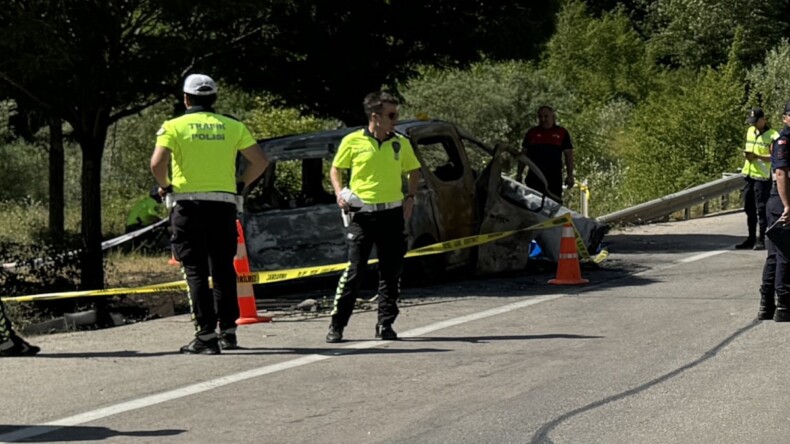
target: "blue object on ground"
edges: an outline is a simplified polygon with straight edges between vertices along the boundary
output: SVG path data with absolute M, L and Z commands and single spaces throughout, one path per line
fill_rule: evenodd
M 534 240 L 530 242 L 529 254 L 529 258 L 536 258 L 541 255 L 542 255 L 542 250 L 538 243 Z

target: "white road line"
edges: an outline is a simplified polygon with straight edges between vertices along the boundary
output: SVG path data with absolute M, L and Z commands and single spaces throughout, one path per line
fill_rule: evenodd
M 323 361 L 345 353 L 341 351 L 334 355 L 323 355 L 315 354 L 287 361 L 217 378 L 207 381 L 94 410 L 40 425 L 21 429 L 0 435 L 0 442 L 13 442 L 39 436 L 66 427 L 80 425 L 122 413 L 147 407 L 201 393 L 227 385 L 278 372 Z M 420 336 L 438 330 L 502 314 L 529 306 L 538 304 L 566 296 L 565 294 L 552 295 L 535 297 L 476 313 L 447 320 L 403 332 L 399 336 L 406 338 Z M 389 343 L 391 341 L 367 341 L 353 343 L 342 348 L 350 351 L 373 348 Z
M 711 257 L 721 254 L 726 253 L 731 250 L 717 250 L 695 255 L 687 258 L 682 259 L 677 262 L 681 263 L 688 263 L 693 262 Z
M 333 355 L 314 354 L 291 360 L 217 378 L 207 381 L 94 410 L 40 425 L 24 428 L 0 435 L 0 442 L 13 442 L 38 436 L 55 431 L 61 428 L 79 425 L 127 412 L 202 393 L 220 387 L 254 378 L 323 361 L 345 353 L 341 351 Z M 556 294 L 531 298 L 480 312 L 443 321 L 406 331 L 399 335 L 404 338 L 416 337 L 442 329 L 498 315 L 567 296 L 567 294 Z M 373 348 L 389 343 L 389 341 L 364 341 L 350 344 L 341 348 L 349 351 Z M 717 250 L 696 255 L 680 260 L 674 264 L 693 262 L 724 253 L 729 250 Z

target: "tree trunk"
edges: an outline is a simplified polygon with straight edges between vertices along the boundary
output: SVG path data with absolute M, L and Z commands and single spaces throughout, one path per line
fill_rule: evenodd
M 64 165 L 65 159 L 63 141 L 62 121 L 58 118 L 50 118 L 49 122 L 50 136 L 49 167 L 49 228 L 50 234 L 53 240 L 59 240 L 63 238 L 64 230 Z
M 82 200 L 81 223 L 81 230 L 84 249 L 81 279 L 82 289 L 99 289 L 104 287 L 103 255 L 101 247 L 102 237 L 101 190 L 101 173 L 102 159 L 106 135 L 106 127 L 96 130 L 79 138 L 82 150 L 82 187 L 81 194 Z

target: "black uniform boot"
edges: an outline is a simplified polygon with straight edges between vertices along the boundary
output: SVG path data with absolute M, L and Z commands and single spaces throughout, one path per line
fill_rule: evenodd
M 773 295 L 768 296 L 764 294 L 761 297 L 757 318 L 759 320 L 769 320 L 773 319 L 776 309 L 775 303 Z
M 391 325 L 383 325 L 377 324 L 376 329 L 375 338 L 383 340 L 398 340 L 397 334 L 394 330 Z
M 756 239 L 752 237 L 749 237 L 739 244 L 735 245 L 735 249 L 751 249 L 754 247 Z
M 790 322 L 790 309 L 786 308 L 777 308 L 774 315 L 773 320 L 776 322 Z
M 775 322 L 790 322 L 790 295 L 782 294 L 777 294 L 776 303 L 776 309 L 773 318 Z
M 344 327 L 340 327 L 333 324 L 329 325 L 329 330 L 326 336 L 326 343 L 340 343 L 343 339 L 343 335 Z

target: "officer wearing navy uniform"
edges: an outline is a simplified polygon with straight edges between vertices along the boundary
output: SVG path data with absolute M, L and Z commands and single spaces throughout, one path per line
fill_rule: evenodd
M 363 107 L 369 122 L 367 127 L 350 133 L 341 141 L 330 170 L 330 177 L 340 209 L 352 215 L 347 228 L 348 255 L 350 264 L 341 277 L 337 288 L 331 323 L 325 341 L 332 344 L 343 340 L 343 332 L 351 315 L 372 248 L 375 244 L 379 263 L 378 319 L 375 336 L 383 340 L 397 340 L 397 335 L 392 326 L 399 312 L 397 304 L 403 259 L 406 249 L 404 220 L 411 217 L 419 180 L 419 162 L 407 137 L 393 132 L 398 116 L 399 101 L 388 93 L 376 92 L 365 96 Z M 350 170 L 351 174 L 348 188 L 343 187 L 342 170 Z M 405 198 L 402 191 L 402 175 L 408 175 L 408 190 Z
M 772 319 L 777 322 L 790 322 L 790 266 L 787 257 L 770 239 L 766 239 L 767 257 L 764 265 L 760 304 L 758 312 L 758 320 L 768 320 Z M 767 223 L 769 227 L 778 221 L 782 223 L 790 223 L 790 101 L 784 107 L 782 119 L 785 125 L 778 137 L 773 143 L 771 150 L 771 167 L 774 179 L 767 205 Z
M 196 329 L 195 338 L 179 351 L 188 354 L 219 354 L 221 349 L 238 349 L 235 320 L 240 316 L 237 300 L 236 277 L 233 261 L 237 248 L 236 216 L 237 212 L 237 196 L 263 173 L 268 164 L 268 159 L 244 124 L 228 116 L 216 113 L 212 107 L 217 97 L 217 85 L 208 75 L 192 74 L 186 78 L 183 89 L 186 111 L 183 116 L 166 121 L 157 133 L 156 146 L 151 159 L 151 170 L 171 209 L 172 243 L 175 256 L 180 260 L 187 281 L 191 309 Z M 250 162 L 237 182 L 236 176 L 236 161 L 238 152 Z M 172 157 L 172 175 L 167 174 Z M 213 289 L 209 285 L 209 275 L 213 282 Z

